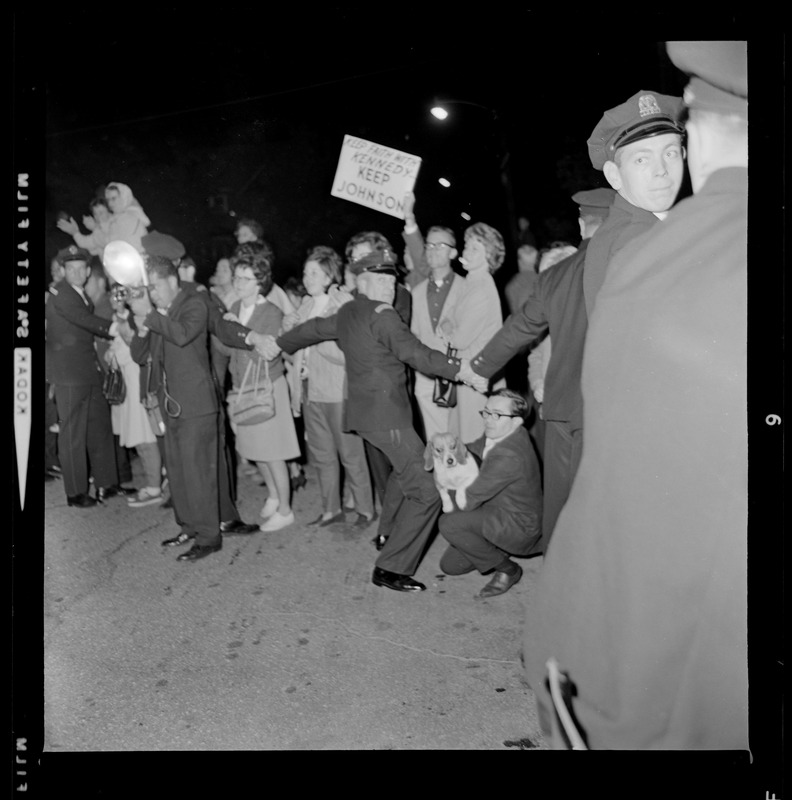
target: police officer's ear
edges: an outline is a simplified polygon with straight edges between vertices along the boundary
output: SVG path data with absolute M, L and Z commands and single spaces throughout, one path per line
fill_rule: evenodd
M 603 174 L 613 189 L 618 192 L 622 186 L 622 181 L 619 168 L 615 162 L 608 160 L 603 166 Z
M 451 261 L 455 260 L 458 256 L 458 251 L 456 247 L 454 247 L 449 250 L 449 261 Z

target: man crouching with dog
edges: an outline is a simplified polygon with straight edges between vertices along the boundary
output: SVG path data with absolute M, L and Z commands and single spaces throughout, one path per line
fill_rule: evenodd
M 519 394 L 509 389 L 500 389 L 489 395 L 484 408 L 479 412 L 484 420 L 484 435 L 467 446 L 480 463 L 479 475 L 466 490 L 465 509 L 442 514 L 439 520 L 439 531 L 450 544 L 440 560 L 440 568 L 446 575 L 462 575 L 477 569 L 482 575 L 494 570 L 491 579 L 478 594 L 477 598 L 490 598 L 504 593 L 521 580 L 522 568 L 510 559 L 510 555 L 527 555 L 541 535 L 542 491 L 538 461 L 524 424 L 529 412 L 528 402 Z

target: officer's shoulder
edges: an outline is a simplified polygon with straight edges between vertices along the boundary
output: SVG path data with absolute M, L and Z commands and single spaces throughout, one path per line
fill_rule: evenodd
M 395 312 L 393 306 L 387 303 L 382 303 L 374 308 L 374 313 L 380 314 L 389 310 Z

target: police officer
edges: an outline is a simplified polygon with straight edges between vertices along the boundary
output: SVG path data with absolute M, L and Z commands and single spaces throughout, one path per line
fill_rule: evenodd
M 409 376 L 407 365 L 423 373 L 453 379 L 459 371 L 460 362 L 422 344 L 412 333 L 393 307 L 397 273 L 396 260 L 389 248 L 373 252 L 349 265 L 356 276 L 358 294 L 333 316 L 311 319 L 273 341 L 265 356 L 270 359 L 281 350 L 290 353 L 323 340 L 336 339 L 346 358 L 348 389 L 345 411 L 345 430 L 355 432 L 385 455 L 393 466 L 386 488 L 378 534 L 387 539 L 377 560 L 372 579 L 374 584 L 398 591 L 421 591 L 427 587 L 412 578 L 439 516 L 441 502 L 432 477 L 424 468 L 424 443 L 413 428 L 412 408 L 408 392 Z
M 628 242 L 649 230 L 665 216 L 674 203 L 682 182 L 684 169 L 683 128 L 678 121 L 683 107 L 683 99 L 648 91 L 641 91 L 617 107 L 606 111 L 588 140 L 589 156 L 594 167 L 602 172 L 617 194 L 607 220 L 596 233 L 587 249 L 583 284 L 586 308 L 590 314 L 610 261 Z
M 524 656 L 528 678 L 546 723 L 552 701 L 545 688 L 546 661 L 552 656 L 577 686 L 576 714 L 592 749 L 669 750 L 748 750 L 747 593 L 747 275 L 748 123 L 746 42 L 668 42 L 669 57 L 693 77 L 685 91 L 692 196 L 682 201 L 650 233 L 624 248 L 611 264 L 590 319 L 582 384 L 585 401 L 586 444 L 578 475 L 554 535 L 553 553 L 541 572 L 525 627 Z
M 477 388 L 484 391 L 488 379 L 498 372 L 516 355 L 549 333 L 552 338 L 553 353 L 545 378 L 545 390 L 542 409 L 545 426 L 542 536 L 529 553 L 533 555 L 546 552 L 556 521 L 569 493 L 582 452 L 583 404 L 580 388 L 580 376 L 587 325 L 587 317 L 583 294 L 584 263 L 589 242 L 609 212 L 614 196 L 613 189 L 600 188 L 577 192 L 572 198 L 580 206 L 579 217 L 582 240 L 581 246 L 574 254 L 538 275 L 533 293 L 519 310 L 508 318 L 501 329 L 470 362 L 474 375 L 483 376 Z M 459 375 L 468 376 L 467 365 Z
M 63 267 L 64 277 L 49 288 L 50 296 L 46 305 L 47 338 L 46 343 L 47 380 L 53 388 L 58 416 L 58 449 L 68 507 L 88 508 L 112 496 L 135 492 L 118 486 L 118 477 L 109 405 L 102 393 L 103 375 L 94 346 L 94 335 L 111 340 L 117 328 L 117 324 L 94 314 L 94 305 L 83 289 L 90 274 L 90 254 L 86 250 L 73 245 L 58 252 L 56 260 Z M 97 489 L 95 499 L 89 495 L 89 463 Z

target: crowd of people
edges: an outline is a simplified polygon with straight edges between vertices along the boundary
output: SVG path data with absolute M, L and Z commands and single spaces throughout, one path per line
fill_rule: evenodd
M 744 42 L 667 43 L 671 60 L 691 77 L 683 99 L 643 89 L 603 114 L 588 140 L 590 159 L 610 186 L 577 191 L 581 242 L 519 247 L 519 271 L 507 288 L 507 320 L 492 274 L 503 264 L 506 250 L 501 233 L 483 221 L 470 224 L 461 239 L 446 225 L 417 226 L 415 195 L 405 197 L 404 269 L 392 244 L 378 231 L 364 231 L 350 238 L 343 255 L 321 242 L 306 255 L 301 286 L 279 287 L 273 280 L 274 253 L 259 222 L 240 220 L 234 253 L 218 261 L 209 291 L 195 282 L 195 267 L 176 238 L 156 232 L 127 185 L 111 182 L 83 220 L 86 235 L 71 217 L 57 224 L 75 240 L 55 259 L 47 306 L 48 432 L 47 479 L 61 475 L 69 506 L 84 509 L 124 494 L 131 508 L 170 501 L 180 532 L 162 545 L 187 546 L 179 561 L 196 561 L 221 550 L 224 536 L 276 531 L 296 524 L 290 497 L 305 478 L 305 454 L 318 482 L 322 513 L 304 524 L 321 527 L 345 523 L 362 532 L 377 522 L 373 584 L 405 593 L 427 589 L 413 576 L 437 532 L 447 543 L 439 565 L 448 576 L 476 572 L 490 577 L 476 596 L 489 599 L 506 593 L 523 577 L 518 558 L 545 555 L 525 626 L 523 657 L 544 730 L 567 747 L 572 735 L 546 682 L 549 662 L 558 663 L 575 685 L 575 733 L 590 747 L 600 749 L 747 749 L 746 576 L 747 479 L 745 314 L 746 308 L 747 91 Z M 446 513 L 424 455 L 436 434 L 449 434 L 466 445 L 479 470 L 462 501 Z M 259 473 L 267 492 L 259 524 L 242 521 L 235 505 L 236 462 Z M 120 274 L 107 245 L 122 241 L 141 280 L 107 291 L 101 273 Z M 102 390 L 108 368 L 122 371 L 127 395 L 111 407 Z M 502 371 L 516 357 L 524 362 L 529 388 L 525 394 L 507 386 Z M 145 486 L 133 489 L 124 452 L 133 447 L 142 460 Z M 262 419 L 241 416 L 243 400 L 257 413 L 260 394 L 271 402 Z M 686 160 L 694 195 L 679 200 Z M 442 382 L 455 386 L 455 401 L 437 391 Z

